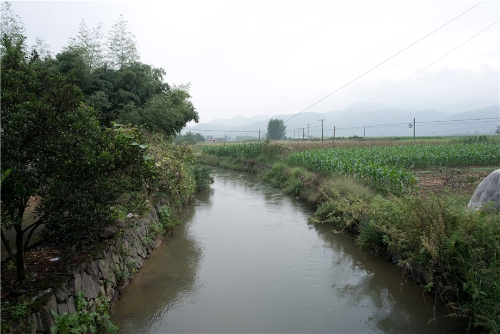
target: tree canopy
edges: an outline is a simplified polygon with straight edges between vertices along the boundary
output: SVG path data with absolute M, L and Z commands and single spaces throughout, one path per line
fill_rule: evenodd
M 286 138 L 286 127 L 283 120 L 279 119 L 271 119 L 268 124 L 267 130 L 268 136 L 269 139 L 274 140 L 281 140 Z
M 69 42 L 64 51 L 74 52 L 80 55 L 86 67 L 90 71 L 103 66 L 105 62 L 105 50 L 102 41 L 103 37 L 102 28 L 102 22 L 92 29 L 88 28 L 84 20 L 82 21 L 76 36 L 72 36 L 69 40 Z
M 4 37 L 2 43 L 6 51 L 1 60 L 2 100 L 1 116 L 2 120 L 2 170 L 11 170 L 1 185 L 2 205 L 2 227 L 16 230 L 16 252 L 15 257 L 2 231 L 2 239 L 11 257 L 15 258 L 20 281 L 24 276 L 24 252 L 29 241 L 30 232 L 40 225 L 45 224 L 47 233 L 53 236 L 52 240 L 68 245 L 83 245 L 96 240 L 101 229 L 112 222 L 110 207 L 127 187 L 140 187 L 141 176 L 147 173 L 140 148 L 130 145 L 134 138 L 100 126 L 93 109 L 83 104 L 83 95 L 80 89 L 66 77 L 38 65 L 38 61 L 26 57 L 20 41 L 13 45 L 11 39 Z M 24 212 L 29 200 L 34 196 L 40 196 L 41 202 L 37 207 L 38 220 L 32 225 L 27 227 L 22 226 Z M 28 238 L 24 242 L 24 233 L 28 233 Z
M 128 22 L 124 19 L 123 15 L 120 15 L 119 19 L 113 26 L 110 32 L 107 45 L 108 49 L 108 60 L 111 68 L 118 69 L 126 65 L 130 65 L 140 60 L 139 54 L 137 50 L 134 34 L 128 29 Z
M 163 138 L 157 143 L 167 143 L 190 121 L 198 121 L 198 115 L 190 100 L 189 85 L 171 86 L 164 82 L 165 70 L 138 62 L 138 53 L 125 43 L 122 51 L 130 53 L 112 66 L 106 61 L 101 62 L 100 27 L 90 31 L 83 22 L 77 35 L 64 50 L 53 58 L 42 40 L 38 40 L 31 53 L 26 47 L 23 26 L 13 12 L 2 11 L 1 66 L 2 172 L 1 194 L 2 202 L 1 238 L 10 257 L 15 261 L 20 282 L 25 276 L 24 255 L 33 231 L 44 223 L 44 238 L 62 248 L 72 246 L 81 248 L 96 241 L 103 228 L 114 222 L 115 214 L 112 209 L 125 192 L 176 191 L 177 198 L 190 198 L 194 180 L 190 167 L 180 166 L 191 161 L 182 154 L 172 153 L 173 160 L 180 159 L 177 163 L 165 165 L 146 154 L 146 140 L 153 138 L 148 133 L 126 124 L 138 125 Z M 37 196 L 40 201 L 36 208 L 37 220 L 29 226 L 23 226 L 23 216 L 29 200 Z M 16 251 L 10 246 L 3 230 L 15 229 Z M 127 31 L 126 23 L 121 16 L 114 31 Z M 154 154 L 166 161 L 171 159 L 166 152 L 157 150 Z M 2 3 L 2 8 L 11 9 L 8 5 Z M 115 121 L 127 123 L 119 126 Z

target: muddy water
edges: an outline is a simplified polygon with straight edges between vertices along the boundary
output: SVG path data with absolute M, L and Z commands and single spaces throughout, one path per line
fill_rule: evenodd
M 464 332 L 449 318 L 443 318 L 447 311 L 410 281 L 405 280 L 395 267 L 383 259 L 375 258 L 360 251 L 352 240 L 344 235 L 333 233 L 330 226 L 312 226 L 307 224 L 307 218 L 311 213 L 302 203 L 258 181 L 250 175 L 231 171 L 216 170 L 213 188 L 199 195 L 192 205 L 183 225 L 176 228 L 173 238 L 156 250 L 119 300 L 111 309 L 112 322 L 120 326 L 120 333 L 238 333 L 273 332 L 306 333 L 318 332 L 339 333 L 441 333 Z M 435 323 L 428 323 L 434 316 L 438 317 Z

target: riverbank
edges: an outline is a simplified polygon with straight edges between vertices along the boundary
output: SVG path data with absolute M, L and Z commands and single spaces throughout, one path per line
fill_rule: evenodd
M 500 313 L 496 305 L 500 304 L 500 291 L 498 284 L 500 277 L 496 255 L 500 249 L 500 219 L 498 214 L 487 210 L 474 212 L 464 208 L 473 191 L 482 178 L 498 167 L 484 167 L 476 169 L 470 167 L 420 171 L 418 177 L 422 185 L 418 192 L 401 196 L 383 195 L 351 178 L 341 177 L 330 177 L 269 159 L 258 158 L 252 159 L 218 157 L 211 155 L 198 155 L 199 161 L 209 165 L 256 173 L 263 180 L 282 189 L 288 194 L 301 198 L 316 210 L 309 222 L 319 224 L 331 224 L 339 231 L 349 232 L 355 235 L 357 244 L 366 251 L 375 252 L 388 259 L 421 284 L 424 290 L 445 302 L 449 308 L 451 316 L 462 317 L 470 319 L 470 328 L 477 328 L 491 333 L 499 332 L 500 324 L 498 317 Z
M 177 219 L 197 191 L 208 188 L 213 181 L 206 168 L 196 164 L 188 147 L 174 147 L 158 136 L 151 136 L 147 142 L 150 146 L 148 158 L 156 170 L 151 179 L 145 180 L 143 191 L 130 191 L 123 193 L 119 201 L 109 208 L 113 215 L 113 223 L 100 231 L 94 242 L 86 244 L 82 247 L 60 245 L 55 242 L 51 235 L 43 235 L 40 242 L 24 252 L 24 267 L 27 274 L 24 280 L 18 281 L 16 263 L 10 259 L 2 261 L 2 278 L 1 282 L 2 300 L 2 333 L 30 333 L 34 330 L 47 333 L 54 328 L 56 333 L 71 330 L 75 332 L 93 332 L 101 327 L 114 328 L 108 320 L 108 307 L 141 267 L 144 260 L 178 221 Z M 98 224 L 98 218 L 88 223 Z
M 26 289 L 11 290 L 3 284 L 2 295 L 2 333 L 8 333 L 63 332 L 67 329 L 95 332 L 89 328 L 104 328 L 111 333 L 117 329 L 109 320 L 107 309 L 121 294 L 153 250 L 159 246 L 174 224 L 164 216 L 165 205 L 158 204 L 142 217 L 135 215 L 119 221 L 114 228 L 109 228 L 103 233 L 101 242 L 90 249 L 77 255 L 43 247 L 37 247 L 26 253 L 26 263 L 29 274 L 29 287 L 25 283 Z M 15 271 L 8 267 L 2 267 L 2 283 L 15 279 Z
M 463 333 L 466 322 L 446 317 L 446 307 L 431 296 L 424 295 L 418 285 L 403 276 L 398 268 L 381 258 L 361 251 L 352 238 L 340 233 L 332 233 L 332 225 L 308 225 L 308 218 L 313 212 L 305 203 L 262 181 L 253 174 L 213 167 L 214 183 L 210 190 L 197 194 L 188 209 L 181 225 L 175 227 L 174 234 L 154 252 L 120 298 L 110 310 L 111 321 L 120 327 L 120 334 L 147 333 L 385 333 Z

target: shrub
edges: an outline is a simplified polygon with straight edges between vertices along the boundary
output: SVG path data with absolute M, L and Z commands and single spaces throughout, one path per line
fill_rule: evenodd
M 359 224 L 369 216 L 370 208 L 369 202 L 366 201 L 361 198 L 352 195 L 342 196 L 338 191 L 336 196 L 320 204 L 313 216 L 309 218 L 309 222 L 317 224 L 321 223 L 322 224 L 326 223 L 333 224 L 343 229 L 347 229 L 352 232 L 358 232 L 359 228 Z
M 500 328 L 500 269 L 499 265 L 500 245 L 500 215 L 481 211 L 471 211 L 462 207 L 450 206 L 444 198 L 431 195 L 425 198 L 410 196 L 399 198 L 394 197 L 387 199 L 376 197 L 373 202 L 373 212 L 369 226 L 370 230 L 361 242 L 367 246 L 370 236 L 379 245 L 381 235 L 384 243 L 388 250 L 399 258 L 399 265 L 420 277 L 423 285 L 429 291 L 434 291 L 455 311 L 454 315 L 472 318 L 474 326 L 483 326 L 487 331 L 498 332 Z
M 198 191 L 205 190 L 210 188 L 210 185 L 214 183 L 214 179 L 211 175 L 211 170 L 209 167 L 201 165 L 202 164 L 194 164 L 193 169 L 193 171 L 196 183 L 196 191 Z

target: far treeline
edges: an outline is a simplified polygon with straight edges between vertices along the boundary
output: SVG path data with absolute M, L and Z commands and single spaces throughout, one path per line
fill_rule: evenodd
M 18 283 L 22 284 L 26 279 L 25 254 L 34 230 L 43 224 L 42 244 L 75 254 L 94 245 L 104 229 L 129 213 L 144 214 L 161 199 L 168 204 L 163 211 L 173 215 L 188 201 L 197 190 L 208 187 L 212 181 L 208 168 L 197 165 L 189 148 L 171 145 L 173 139 L 189 121 L 198 122 L 198 114 L 190 101 L 189 85 L 170 85 L 164 81 L 165 70 L 140 62 L 134 37 L 122 15 L 113 26 L 105 42 L 100 26 L 90 29 L 83 20 L 76 35 L 71 37 L 60 53 L 53 56 L 40 38 L 31 48 L 27 45 L 23 24 L 7 3 L 3 3 L 1 26 L 1 104 L 2 134 L 1 237 L 10 258 L 16 266 Z M 36 220 L 28 226 L 22 223 L 29 203 L 35 203 Z M 15 230 L 15 249 L 10 244 L 4 231 Z

